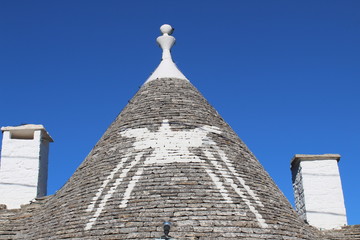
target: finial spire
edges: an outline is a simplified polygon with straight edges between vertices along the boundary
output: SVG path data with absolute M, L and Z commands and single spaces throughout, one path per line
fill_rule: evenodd
M 172 36 L 168 36 L 171 35 L 173 33 L 174 29 L 169 25 L 167 24 L 165 24 L 160 27 L 160 30 L 163 35 L 158 37 L 157 40 L 157 42 L 162 49 L 162 51 L 163 49 L 162 60 L 167 59 L 167 58 L 172 59 L 171 55 L 170 50 L 175 43 L 175 38 Z
M 157 68 L 147 80 L 145 83 L 146 83 L 153 80 L 161 78 L 177 78 L 187 80 L 187 79 L 181 72 L 177 67 L 173 61 L 171 55 L 171 49 L 172 47 L 175 43 L 175 39 L 173 36 L 169 36 L 173 33 L 174 29 L 169 24 L 165 24 L 160 27 L 160 29 L 162 36 L 157 37 L 157 42 L 162 49 L 163 51 L 162 56 L 162 60 L 160 64 Z

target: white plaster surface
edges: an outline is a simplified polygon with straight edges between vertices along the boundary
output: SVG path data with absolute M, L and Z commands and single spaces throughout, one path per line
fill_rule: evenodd
M 85 230 L 90 230 L 106 206 L 108 199 L 112 197 L 118 187 L 131 169 L 137 167 L 136 172 L 129 182 L 126 188 L 121 202 L 119 208 L 125 208 L 137 183 L 141 178 L 144 171 L 144 167 L 150 165 L 161 165 L 175 163 L 200 163 L 223 198 L 226 203 L 233 203 L 233 199 L 230 197 L 228 187 L 232 188 L 241 198 L 255 216 L 260 226 L 264 228 L 268 226 L 256 207 L 263 207 L 263 205 L 258 197 L 246 184 L 244 180 L 236 171 L 231 161 L 227 158 L 225 154 L 208 135 L 210 133 L 220 134 L 221 132 L 217 127 L 211 126 L 207 126 L 181 131 L 173 131 L 170 126 L 169 122 L 165 119 L 159 129 L 153 132 L 146 128 L 130 129 L 124 131 L 120 133 L 123 137 L 134 138 L 133 149 L 138 150 L 153 149 L 152 154 L 148 157 L 140 164 L 143 154 L 138 152 L 133 161 L 129 154 L 123 157 L 119 164 L 114 168 L 98 190 L 87 209 L 88 212 L 93 212 L 93 216 L 89 220 L 84 229 Z M 207 159 L 202 159 L 190 152 L 190 148 L 201 148 Z M 224 161 L 226 168 L 219 163 Z M 215 152 L 221 159 L 215 158 Z M 105 194 L 104 189 L 110 187 Z M 119 175 L 120 169 L 123 169 Z M 116 181 L 112 181 L 115 177 Z M 239 182 L 240 186 L 236 183 Z
M 43 196 L 46 194 L 47 169 L 48 153 L 48 140 L 41 138 L 44 131 L 43 129 L 27 128 L 21 125 L 20 129 L 13 127 L 2 128 L 3 132 L 3 137 L 0 164 L 0 204 L 6 204 L 8 209 L 19 208 L 22 204 L 26 204 L 35 198 Z M 13 139 L 11 134 L 14 130 L 17 138 Z M 25 139 L 17 139 L 20 137 L 25 137 Z M 26 133 L 22 133 L 23 129 Z M 29 138 L 33 136 L 33 139 Z
M 339 228 L 347 224 L 346 212 L 345 207 L 341 182 L 338 167 L 337 159 L 320 159 L 322 160 L 298 161 L 298 170 L 292 172 L 297 175 L 294 178 L 294 185 L 296 205 L 297 210 L 301 217 L 307 220 L 309 224 L 321 229 L 328 229 Z

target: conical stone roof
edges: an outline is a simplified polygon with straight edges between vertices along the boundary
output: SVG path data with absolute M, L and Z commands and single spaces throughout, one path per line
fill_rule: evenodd
M 28 219 L 18 234 L 18 238 L 29 239 L 151 239 L 162 237 L 162 222 L 167 221 L 172 223 L 170 235 L 176 239 L 315 239 L 317 232 L 299 219 L 287 200 L 252 153 L 217 112 L 185 77 L 171 78 L 162 75 L 161 63 L 156 74 L 156 78 L 148 80 L 140 89 L 111 125 L 81 165 L 67 183 Z

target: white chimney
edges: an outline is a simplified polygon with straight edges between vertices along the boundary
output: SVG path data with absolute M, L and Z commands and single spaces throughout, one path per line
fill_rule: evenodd
M 49 142 L 53 142 L 53 140 L 42 125 L 27 124 L 26 125 L 11 127 L 2 127 L 3 137 L 0 164 L 0 204 L 6 204 L 8 209 L 19 208 L 23 204 L 27 204 L 35 198 L 45 196 L 47 193 L 47 182 L 48 160 Z
M 341 156 L 336 154 L 312 155 L 296 154 L 291 161 L 292 180 L 295 198 L 295 204 L 296 210 L 302 219 L 306 221 L 311 225 L 320 229 L 338 229 L 347 224 L 347 220 L 340 175 L 339 176 L 338 162 Z

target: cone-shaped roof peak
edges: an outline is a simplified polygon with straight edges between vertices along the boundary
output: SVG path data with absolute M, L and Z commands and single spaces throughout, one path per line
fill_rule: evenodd
M 173 33 L 174 29 L 171 25 L 167 24 L 165 24 L 160 27 L 160 30 L 163 35 L 158 37 L 157 42 L 162 49 L 163 50 L 161 63 L 159 65 L 149 78 L 147 79 L 146 83 L 150 81 L 162 78 L 177 78 L 187 80 L 187 79 L 183 74 L 177 67 L 175 63 L 173 62 L 171 54 L 171 49 L 172 47 L 175 43 L 175 39 L 173 36 L 169 36 Z

